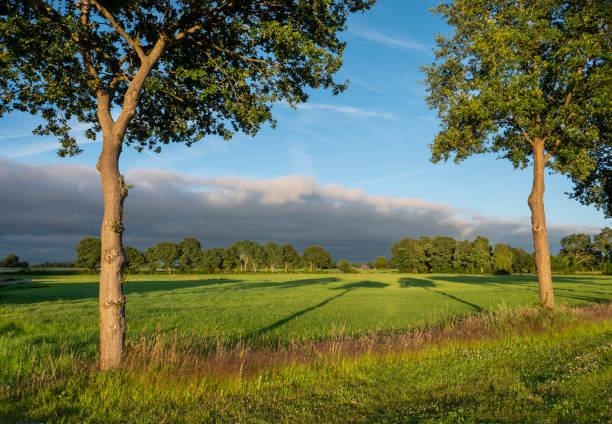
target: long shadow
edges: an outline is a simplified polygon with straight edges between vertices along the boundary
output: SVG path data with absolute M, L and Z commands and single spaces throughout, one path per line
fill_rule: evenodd
M 442 291 L 429 289 L 428 288 L 424 288 L 425 290 L 432 291 L 439 294 L 450 298 L 456 301 L 464 304 L 469 306 L 475 310 L 477 312 L 482 312 L 483 308 L 476 304 L 466 301 L 455 296 Z
M 594 294 L 607 295 L 612 298 L 612 290 L 608 291 L 606 291 L 592 290 L 591 287 L 586 287 L 582 286 L 578 289 L 575 288 L 559 287 L 554 288 L 554 291 L 558 291 L 562 292 L 566 291 L 571 292 L 576 292 L 581 293 L 586 292 L 589 294 Z
M 573 295 L 562 293 L 558 293 L 558 297 L 564 298 L 568 298 L 577 300 L 581 300 L 594 303 L 606 303 L 611 301 L 612 299 L 608 298 L 596 297 L 581 295 L 577 295 L 571 294 Z
M 306 278 L 302 279 L 278 282 L 271 281 L 255 282 L 245 282 L 231 287 L 232 290 L 237 290 L 266 288 L 270 287 L 284 289 L 315 285 L 322 285 L 342 281 L 337 277 L 321 277 L 319 278 Z
M 325 305 L 331 301 L 343 296 L 349 292 L 356 289 L 352 288 L 344 291 L 326 299 L 321 302 L 317 304 L 301 310 L 294 313 L 282 319 L 277 321 L 270 325 L 247 334 L 243 337 L 247 341 L 258 337 L 283 325 L 300 316 L 317 309 Z
M 348 283 L 341 286 L 332 288 L 331 290 L 350 290 L 358 288 L 381 288 L 388 287 L 390 284 L 380 282 L 364 280 L 358 282 Z
M 5 304 L 27 304 L 43 302 L 62 301 L 72 301 L 98 298 L 98 282 L 65 283 L 59 282 L 45 282 L 38 287 L 21 290 L 8 290 L 0 289 L 0 305 Z M 244 280 L 226 279 L 202 279 L 198 280 L 145 281 L 131 281 L 123 285 L 125 295 L 140 294 L 151 292 L 204 287 L 241 282 Z
M 417 287 L 423 287 L 421 288 L 430 287 L 435 287 L 437 284 L 428 277 L 428 279 L 420 279 L 414 278 L 404 277 L 399 279 L 399 283 L 401 288 Z
M 537 277 L 530 275 L 493 275 L 489 276 L 477 275 L 467 275 L 445 276 L 438 275 L 434 276 L 427 276 L 426 278 L 434 282 L 437 281 L 443 281 L 457 283 L 479 285 L 498 285 L 502 286 L 506 285 L 524 285 L 537 283 Z

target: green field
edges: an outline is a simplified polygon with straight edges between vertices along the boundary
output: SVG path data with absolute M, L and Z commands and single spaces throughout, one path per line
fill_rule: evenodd
M 44 420 L 48 422 L 311 422 L 315 420 L 342 422 L 373 422 L 569 421 L 608 422 L 612 357 L 612 325 L 609 304 L 598 319 L 587 319 L 567 308 L 555 313 L 537 312 L 537 282 L 535 276 L 484 276 L 388 273 L 324 274 L 134 275 L 126 282 L 129 364 L 119 372 L 101 375 L 93 370 L 97 346 L 97 276 L 61 274 L 31 275 L 34 285 L 0 288 L 0 422 Z M 596 275 L 555 276 L 556 303 L 569 307 L 612 302 L 612 277 Z M 460 326 L 460 317 L 477 314 L 487 332 L 476 338 L 462 337 L 437 340 L 429 335 L 419 349 L 408 349 L 404 338 Z M 570 364 L 583 357 L 576 366 L 581 372 L 572 373 Z M 352 354 L 336 353 L 333 343 Z M 385 343 L 396 347 L 380 350 Z

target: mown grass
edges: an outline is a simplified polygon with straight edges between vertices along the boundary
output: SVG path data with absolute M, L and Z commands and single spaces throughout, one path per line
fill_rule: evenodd
M 608 422 L 610 404 L 612 313 L 606 303 L 612 300 L 612 278 L 597 276 L 556 277 L 557 302 L 568 305 L 604 304 L 597 320 L 570 309 L 551 314 L 535 309 L 522 309 L 537 300 L 537 281 L 531 276 L 406 275 L 405 274 L 299 274 L 200 276 L 132 276 L 125 287 L 128 303 L 128 354 L 125 368 L 115 373 L 96 373 L 94 368 L 97 337 L 97 285 L 93 276 L 33 276 L 34 287 L 3 288 L 0 293 L 0 415 L 8 422 L 40 420 L 47 422 L 417 422 L 525 421 L 534 422 Z M 456 321 L 470 314 L 479 314 L 475 325 L 465 326 L 474 317 Z

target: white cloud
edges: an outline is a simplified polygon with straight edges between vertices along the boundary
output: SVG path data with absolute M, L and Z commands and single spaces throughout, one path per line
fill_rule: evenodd
M 375 30 L 362 28 L 353 28 L 348 31 L 356 37 L 378 43 L 394 49 L 405 50 L 411 50 L 424 52 L 428 52 L 432 49 L 422 42 L 406 38 L 389 36 L 381 33 Z
M 394 197 L 368 194 L 359 188 L 350 188 L 337 184 L 320 184 L 313 176 L 291 175 L 268 179 L 237 177 L 202 178 L 171 171 L 154 169 L 129 171 L 125 180 L 135 186 L 125 202 L 126 222 L 125 244 L 145 248 L 161 241 L 179 241 L 186 237 L 196 237 L 207 247 L 226 246 L 237 240 L 246 239 L 294 244 L 300 250 L 313 243 L 327 247 L 335 258 L 364 261 L 386 254 L 392 243 L 404 237 L 445 235 L 463 239 L 484 235 L 494 243 L 502 242 L 532 250 L 529 218 L 507 219 L 455 208 L 445 203 L 434 203 L 422 198 Z M 9 200 L 0 203 L 0 258 L 12 252 L 31 262 L 50 260 L 69 260 L 74 257 L 74 248 L 82 237 L 98 235 L 103 206 L 98 172 L 92 168 L 70 165 L 27 165 L 0 159 L 0 198 Z M 562 236 L 577 232 L 596 233 L 599 229 L 587 226 L 548 225 L 551 248 L 555 251 Z

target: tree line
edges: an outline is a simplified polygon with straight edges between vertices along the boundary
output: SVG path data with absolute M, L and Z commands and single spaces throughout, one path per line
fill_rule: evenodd
M 403 272 L 422 273 L 433 272 L 478 273 L 482 274 L 491 273 L 505 274 L 514 273 L 529 273 L 537 271 L 534 255 L 522 249 L 499 243 L 492 247 L 487 238 L 479 236 L 474 241 L 459 241 L 449 237 L 438 236 L 433 238 L 423 236 L 417 239 L 405 238 L 391 246 L 390 266 Z M 558 273 L 572 273 L 578 271 L 599 271 L 612 274 L 612 229 L 606 228 L 592 238 L 589 234 L 571 234 L 561 239 L 561 249 L 559 253 L 550 257 L 552 271 Z
M 246 240 L 238 241 L 226 248 L 219 247 L 203 249 L 201 244 L 196 238 L 186 238 L 179 243 L 161 242 L 142 251 L 130 246 L 124 248 L 126 258 L 125 269 L 129 272 L 136 273 L 143 269 L 154 272 L 161 268 L 170 273 L 175 270 L 182 273 L 196 272 L 201 273 L 254 272 L 262 270 L 274 272 L 280 269 L 286 272 L 298 269 L 313 272 L 323 269 L 336 268 L 336 264 L 327 250 L 320 246 L 314 245 L 305 248 L 301 255 L 290 243 L 280 245 L 274 242 L 268 242 L 262 245 L 254 241 Z M 86 237 L 76 246 L 77 258 L 75 265 L 93 271 L 100 265 L 101 242 L 99 238 Z
M 500 243 L 492 246 L 487 238 L 478 235 L 473 241 L 459 240 L 447 236 L 413 238 L 405 238 L 393 244 L 390 249 L 390 261 L 383 255 L 366 264 L 351 263 L 344 258 L 336 263 L 326 249 L 318 245 L 308 246 L 301 254 L 289 243 L 281 245 L 271 241 L 261 245 L 254 241 L 246 240 L 238 241 L 226 248 L 219 247 L 204 249 L 196 238 L 186 238 L 179 243 L 161 242 L 142 251 L 130 246 L 124 248 L 126 259 L 125 270 L 132 274 L 145 270 L 151 273 L 163 268 L 169 275 L 174 271 L 185 273 L 195 272 L 200 273 L 256 272 L 262 270 L 273 272 L 280 270 L 286 272 L 298 270 L 312 272 L 336 268 L 343 273 L 356 272 L 356 268 L 383 270 L 393 268 L 402 272 L 419 273 L 446 273 L 489 274 L 531 273 L 536 271 L 534 254 L 523 249 Z M 578 271 L 598 271 L 612 273 L 612 228 L 604 228 L 600 233 L 592 237 L 587 234 L 571 234 L 561 239 L 561 252 L 557 255 L 551 255 L 552 271 L 558 273 L 570 273 Z M 100 264 L 101 243 L 99 238 L 86 237 L 76 246 L 77 258 L 75 265 L 95 272 Z

